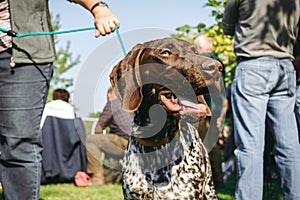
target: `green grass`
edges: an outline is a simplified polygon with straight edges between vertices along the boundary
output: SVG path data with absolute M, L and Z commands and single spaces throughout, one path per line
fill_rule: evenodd
M 219 190 L 217 190 L 217 193 L 220 200 L 233 200 L 234 198 L 235 184 L 235 178 L 234 176 L 230 176 L 227 180 L 228 181 L 224 182 L 224 188 Z
M 272 182 L 264 182 L 263 196 L 263 200 L 283 200 L 283 198 L 280 186 L 279 179 L 275 179 L 277 180 L 272 180 Z M 235 187 L 236 183 L 236 179 L 234 175 L 231 175 L 224 184 L 224 188 L 216 191 L 220 200 L 233 200 L 234 198 Z
M 100 186 L 91 186 L 83 188 L 81 187 L 77 187 L 73 184 L 51 184 L 49 185 L 42 185 L 41 188 L 40 196 L 40 200 L 119 200 L 123 199 L 121 187 L 120 185 Z
M 117 184 L 100 186 L 91 186 L 83 188 L 74 186 L 74 184 L 70 183 L 68 184 L 56 184 L 42 185 L 40 193 L 40 200 L 122 200 L 123 198 L 122 194 L 121 185 Z M 264 188 L 264 195 L 263 200 L 283 200 L 280 188 L 279 181 L 274 179 L 273 182 L 268 184 L 265 181 Z M 235 182 L 236 184 L 235 176 L 231 176 L 225 183 L 223 189 L 217 191 L 218 196 L 220 200 L 234 200 Z M 1 196 L 1 189 L 0 194 Z

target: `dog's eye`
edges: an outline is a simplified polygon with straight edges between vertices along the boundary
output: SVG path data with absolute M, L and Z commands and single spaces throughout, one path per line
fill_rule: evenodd
M 171 52 L 169 50 L 164 50 L 159 54 L 163 56 L 167 56 L 171 55 Z

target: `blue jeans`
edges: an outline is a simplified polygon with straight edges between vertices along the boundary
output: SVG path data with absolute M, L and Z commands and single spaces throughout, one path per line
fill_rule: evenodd
M 0 53 L 0 179 L 2 183 L 3 193 L 2 195 L 3 199 L 20 200 L 38 200 L 39 195 L 41 168 L 41 154 L 42 146 L 40 126 L 40 121 L 44 105 L 47 97 L 49 82 L 52 72 L 52 64 L 34 65 L 16 65 L 12 71 L 9 64 L 11 56 L 7 51 Z
M 298 82 L 298 85 L 296 87 L 296 97 L 295 112 L 298 126 L 299 129 L 300 127 L 300 85 Z M 298 134 L 300 131 L 300 130 L 298 130 Z
M 257 200 L 262 199 L 263 183 L 263 158 L 265 131 L 265 126 L 266 116 L 270 121 L 270 128 L 272 132 L 274 140 L 274 149 L 275 159 L 280 171 L 281 177 L 281 186 L 283 193 L 285 199 L 300 199 L 300 144 L 299 144 L 296 121 L 294 112 L 296 83 L 296 75 L 292 63 L 286 59 L 259 58 L 243 61 L 238 63 L 232 85 L 232 103 L 235 131 L 235 140 L 237 147 L 235 153 L 237 164 L 237 182 L 235 196 L 236 199 L 247 200 Z

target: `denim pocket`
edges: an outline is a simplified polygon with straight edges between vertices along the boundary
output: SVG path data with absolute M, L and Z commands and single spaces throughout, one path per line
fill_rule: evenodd
M 238 80 L 239 88 L 243 90 L 246 94 L 257 95 L 264 93 L 266 90 L 268 80 L 270 79 L 271 73 L 269 69 L 262 69 L 262 68 L 255 65 L 251 64 L 251 61 L 242 64 L 239 70 L 237 75 L 240 77 L 236 80 Z

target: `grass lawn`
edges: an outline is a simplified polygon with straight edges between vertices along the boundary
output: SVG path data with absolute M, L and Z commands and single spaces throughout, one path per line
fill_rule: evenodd
M 122 200 L 123 198 L 122 194 L 121 185 L 115 184 L 111 185 L 99 186 L 92 186 L 84 188 L 77 187 L 73 183 L 68 184 L 57 184 L 41 185 L 40 200 Z M 283 200 L 278 180 L 274 180 L 270 183 L 265 182 L 264 187 L 264 195 L 263 200 Z M 225 183 L 224 188 L 217 191 L 218 196 L 220 200 L 234 200 L 235 181 L 235 177 L 231 176 Z
M 282 193 L 280 187 L 279 179 L 275 179 L 277 180 L 272 180 L 272 182 L 264 182 L 263 199 L 264 200 L 283 200 Z M 234 175 L 231 175 L 224 184 L 224 188 L 217 191 L 218 196 L 220 200 L 232 200 L 234 199 L 234 195 L 235 189 L 236 180 Z
M 73 184 L 52 184 L 48 185 L 42 185 L 41 188 L 40 196 L 40 200 L 119 200 L 123 199 L 121 187 L 121 185 L 99 186 L 92 186 L 84 188 L 77 187 Z
M 74 184 L 55 184 L 51 185 L 42 185 L 41 190 L 40 199 L 43 200 L 119 200 L 123 199 L 122 194 L 121 185 L 100 186 L 95 186 L 83 188 L 76 187 Z M 270 183 L 265 182 L 264 187 L 264 200 L 283 200 L 278 180 L 274 180 Z M 231 176 L 225 183 L 224 188 L 217 191 L 218 196 L 220 200 L 234 200 L 235 180 L 235 176 Z

